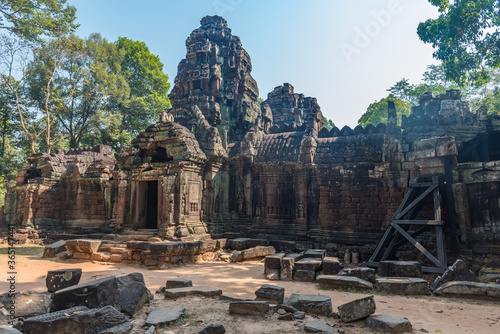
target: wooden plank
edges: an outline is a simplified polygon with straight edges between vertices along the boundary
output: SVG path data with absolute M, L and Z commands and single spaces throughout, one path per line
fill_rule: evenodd
M 441 206 L 441 196 L 439 191 L 439 187 L 435 189 L 433 193 L 434 209 L 434 216 L 435 220 L 441 220 L 442 213 Z M 433 178 L 433 181 L 438 181 L 438 179 L 435 175 Z
M 422 245 L 416 240 L 407 233 L 406 231 L 396 224 L 390 224 L 400 233 L 411 243 L 423 254 L 438 267 L 442 267 L 443 264 L 437 259 Z
M 444 240 L 443 235 L 442 226 L 436 226 L 436 233 L 437 253 L 439 262 L 445 265 L 446 265 L 446 254 Z
M 425 187 L 429 187 L 433 185 L 435 183 L 431 182 L 417 182 L 412 184 L 411 183 L 410 187 L 415 188 Z
M 432 186 L 427 189 L 411 203 L 404 209 L 394 216 L 394 219 L 398 219 L 402 217 L 412 208 L 421 201 L 435 189 L 437 188 L 438 184 L 433 184 Z
M 414 238 L 418 236 L 424 232 L 428 230 L 428 226 L 423 226 L 417 230 L 410 233 L 410 235 Z M 406 239 L 405 239 L 398 241 L 395 245 L 395 247 L 396 249 L 400 247 L 406 242 L 408 242 L 408 240 Z
M 400 225 L 428 225 L 432 226 L 439 225 L 443 225 L 444 223 L 444 221 L 440 220 L 394 220 L 390 222 L 392 222 L 396 223 Z
M 443 274 L 446 269 L 447 268 L 438 267 L 434 267 L 422 266 L 422 268 L 423 272 L 430 273 Z
M 388 239 L 389 237 L 392 233 L 394 228 L 390 225 L 389 225 L 384 233 L 384 234 L 378 244 L 374 252 L 369 260 L 369 262 L 376 262 L 380 256 L 379 254 L 389 240 Z
M 444 158 L 445 170 L 446 194 L 446 198 L 448 213 L 449 228 L 450 238 L 450 245 L 451 253 L 458 256 L 458 245 L 457 232 L 455 212 L 455 204 L 452 186 L 453 182 L 453 176 L 451 168 L 451 161 L 452 157 L 448 156 Z
M 413 201 L 414 197 L 415 197 L 417 192 L 414 188 L 410 188 L 410 189 L 405 195 L 400 205 L 396 211 L 393 217 L 393 218 L 397 216 L 404 208 L 405 207 L 407 202 L 409 201 Z

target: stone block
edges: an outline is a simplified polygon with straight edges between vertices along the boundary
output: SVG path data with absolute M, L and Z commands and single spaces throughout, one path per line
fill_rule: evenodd
M 16 317 L 29 317 L 43 314 L 47 313 L 51 302 L 50 294 L 46 293 L 24 292 L 15 294 L 15 299 L 9 297 L 9 293 L 5 293 L 0 296 L 0 300 L 6 310 L 9 310 L 10 303 L 13 299 L 15 302 L 15 313 Z
M 98 252 L 91 254 L 91 260 L 95 261 L 108 262 L 110 261 L 111 254 L 106 252 Z
M 323 295 L 318 295 L 300 294 L 292 293 L 290 297 L 285 301 L 285 304 L 292 306 L 298 310 L 308 313 L 319 315 L 329 315 L 332 311 L 332 306 L 331 297 Z
M 58 270 L 48 271 L 46 279 L 46 287 L 49 292 L 54 292 L 78 284 L 81 278 L 82 274 L 82 269 L 60 269 Z
M 221 239 L 216 239 L 216 248 L 220 250 L 228 248 L 230 243 L 229 244 L 228 239 L 224 238 L 219 238 Z
M 91 253 L 74 252 L 73 254 L 73 258 L 75 259 L 86 260 L 90 260 L 92 255 Z
M 267 269 L 265 272 L 265 278 L 269 280 L 280 280 L 280 270 L 278 269 Z
M 324 249 L 309 249 L 304 253 L 304 257 L 307 258 L 315 258 L 323 260 L 326 256 L 326 250 Z
M 427 281 L 423 279 L 419 278 L 394 277 L 392 278 L 382 278 L 376 279 L 376 290 L 380 292 L 384 292 L 393 294 L 406 295 L 425 295 L 429 292 Z
M 185 242 L 161 242 L 159 243 L 154 243 L 150 244 L 150 251 L 152 255 L 165 256 L 170 256 L 168 257 L 175 256 L 184 255 L 184 251 L 186 244 Z
M 240 251 L 249 248 L 248 245 L 250 238 L 238 238 L 230 241 L 230 249 Z
M 378 268 L 378 275 L 381 277 L 415 277 L 422 278 L 422 268 L 420 263 L 416 261 L 380 261 Z
M 436 294 L 447 296 L 458 296 L 463 297 L 485 299 L 500 300 L 500 284 L 488 283 L 471 282 L 463 281 L 452 281 L 446 283 L 442 285 L 433 292 Z
M 22 332 L 21 332 L 15 328 L 14 328 L 10 326 L 0 326 L 0 334 L 22 334 Z
M 130 333 L 133 327 L 125 315 L 121 313 L 111 306 L 106 306 L 102 308 L 88 309 L 85 307 L 76 307 L 62 310 L 52 313 L 26 319 L 23 325 L 25 334 L 38 334 L 42 333 L 59 334 L 66 334 L 70 333 L 75 334 L 123 334 Z
M 193 295 L 200 295 L 208 297 L 216 297 L 222 295 L 222 290 L 220 289 L 210 287 L 206 286 L 197 286 L 193 287 L 189 287 L 170 289 L 165 289 L 165 298 L 174 299 L 188 296 Z
M 53 310 L 57 311 L 76 306 L 86 306 L 90 308 L 100 308 L 109 305 L 116 305 L 119 301 L 118 283 L 115 276 L 109 277 L 80 284 L 57 291 L 53 294 Z
M 278 304 L 282 303 L 284 299 L 285 289 L 282 287 L 272 285 L 264 284 L 266 285 L 262 285 L 259 289 L 255 291 L 256 299 L 254 300 L 261 301 L 267 301 L 274 304 Z
M 183 279 L 171 279 L 166 281 L 166 289 L 170 289 L 186 287 L 192 287 L 193 285 L 191 280 Z
M 483 267 L 479 272 L 479 281 L 483 283 L 495 283 L 500 284 L 500 268 L 493 268 Z
M 55 257 L 58 253 L 66 251 L 66 241 L 64 240 L 60 240 L 48 245 L 46 245 L 43 253 L 42 258 L 51 258 Z
M 295 262 L 300 260 L 305 256 L 302 254 L 290 254 L 282 258 L 281 262 L 280 279 L 283 280 L 288 281 L 292 281 L 293 277 L 295 273 Z
M 134 241 L 128 241 L 126 244 L 126 248 L 132 250 L 140 251 L 149 250 L 150 248 L 150 242 Z
M 229 314 L 248 315 L 262 315 L 267 312 L 270 308 L 269 303 L 265 301 L 238 301 L 229 303 Z
M 247 260 L 266 256 L 275 254 L 276 250 L 271 246 L 258 246 L 251 248 L 241 251 L 241 255 L 243 260 Z
M 249 239 L 246 244 L 247 248 L 252 248 L 258 246 L 269 246 L 269 241 L 266 239 Z
M 285 253 L 279 253 L 277 254 L 271 255 L 266 257 L 264 261 L 265 265 L 265 269 L 266 271 L 269 269 L 281 269 L 281 261 L 282 259 L 285 255 Z
M 226 333 L 225 327 L 221 324 L 210 324 L 197 333 L 198 334 L 222 334 Z
M 366 281 L 373 283 L 375 283 L 376 273 L 375 274 L 375 269 L 366 267 L 360 267 L 356 268 L 346 268 L 342 270 L 338 273 L 338 276 L 350 276 L 357 277 Z
M 76 252 L 91 254 L 97 252 L 101 244 L 101 240 L 83 239 L 76 239 L 72 240 L 67 240 L 66 243 L 66 249 L 74 253 L 78 253 Z
M 375 300 L 373 296 L 368 296 L 370 297 L 361 298 L 339 306 L 338 309 L 340 317 L 344 322 L 351 322 L 366 318 L 375 312 L 376 308 Z
M 304 324 L 304 331 L 310 333 L 320 333 L 333 334 L 335 329 L 324 322 L 315 320 L 313 321 L 309 321 Z
M 320 287 L 324 288 L 335 289 L 350 289 L 369 290 L 373 289 L 373 284 L 357 277 L 349 276 L 342 276 L 336 275 L 332 276 L 326 275 L 319 275 L 317 278 L 318 284 L 319 282 Z
M 325 257 L 323 260 L 323 274 L 328 275 L 336 275 L 343 269 L 343 265 L 342 265 L 337 257 Z
M 149 314 L 145 322 L 145 326 L 151 326 L 160 327 L 172 324 L 180 321 L 180 318 L 185 314 L 183 313 L 187 310 L 183 307 L 179 306 L 174 307 L 160 308 L 153 309 Z
M 149 302 L 149 292 L 145 284 L 143 275 L 137 272 L 124 276 L 118 277 L 117 280 L 119 296 L 119 304 L 121 308 L 122 312 L 133 315 L 139 311 L 145 304 Z
M 295 262 L 295 269 L 298 270 L 317 271 L 321 268 L 322 261 L 321 259 L 309 258 L 305 258 Z
M 315 271 L 305 270 L 296 270 L 294 275 L 293 278 L 294 281 L 303 282 L 314 282 L 316 277 L 316 273 Z
M 390 314 L 381 314 L 376 316 L 372 316 L 367 320 L 366 325 L 371 331 L 382 333 L 395 334 L 412 333 L 413 329 L 412 325 L 408 319 L 404 317 L 396 315 Z

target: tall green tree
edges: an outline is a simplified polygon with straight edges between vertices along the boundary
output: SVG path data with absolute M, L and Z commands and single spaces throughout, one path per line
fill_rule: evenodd
M 170 107 L 170 102 L 168 96 L 168 92 L 170 88 L 168 77 L 163 71 L 163 64 L 157 55 L 153 55 L 145 43 L 131 40 L 125 37 L 120 37 L 116 43 L 118 49 L 124 52 L 121 64 L 122 72 L 130 88 L 130 98 L 126 102 L 119 105 L 122 115 L 123 130 L 135 136 L 138 132 L 142 131 L 149 125 L 157 121 L 158 113 L 162 110 Z
M 397 116 L 397 125 L 400 126 L 401 125 L 402 115 L 408 116 L 411 111 L 411 103 L 406 102 L 392 94 L 389 94 L 388 96 L 378 101 L 371 103 L 368 107 L 366 112 L 362 115 L 357 123 L 365 127 L 369 124 L 371 124 L 375 126 L 381 123 L 387 124 L 388 118 L 388 101 L 393 101 L 395 104 Z
M 417 32 L 422 41 L 430 44 L 435 48 L 434 57 L 443 62 L 446 78 L 454 81 L 462 87 L 468 85 L 481 86 L 490 81 L 489 68 L 500 68 L 500 0 L 428 0 L 431 4 L 438 7 L 441 14 L 437 19 L 430 19 L 419 24 Z
M 67 4 L 67 0 L 2 0 L 0 3 L 0 29 L 8 30 L 21 37 L 31 40 L 36 39 L 42 35 L 53 37 L 64 35 L 75 30 L 78 25 L 74 22 L 76 18 L 76 7 Z

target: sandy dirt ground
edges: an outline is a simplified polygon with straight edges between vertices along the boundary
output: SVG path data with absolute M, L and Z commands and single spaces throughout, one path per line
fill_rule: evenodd
M 81 283 L 113 275 L 117 276 L 126 275 L 133 272 L 141 272 L 149 289 L 154 294 L 168 279 L 177 278 L 191 279 L 194 285 L 206 285 L 222 289 L 224 293 L 233 293 L 248 298 L 255 298 L 254 292 L 263 284 L 275 284 L 285 288 L 285 298 L 292 293 L 313 294 L 321 294 L 331 296 L 334 312 L 340 304 L 371 295 L 369 294 L 319 289 L 317 284 L 311 283 L 276 281 L 268 281 L 263 278 L 263 263 L 259 261 L 236 263 L 209 262 L 183 266 L 177 266 L 163 270 L 151 270 L 141 265 L 120 264 L 73 260 L 64 261 L 40 259 L 40 254 L 26 256 L 18 255 L 16 259 L 17 273 L 17 291 L 46 291 L 45 276 L 48 270 L 68 268 L 81 268 L 83 272 Z M 159 330 L 154 333 L 196 333 L 210 323 L 221 323 L 226 327 L 227 333 L 255 334 L 260 333 L 301 333 L 304 322 L 310 320 L 322 320 L 344 333 L 371 333 L 360 321 L 350 324 L 341 323 L 340 319 L 307 315 L 305 320 L 279 321 L 276 314 L 269 313 L 263 317 L 251 316 L 236 316 L 228 314 L 228 302 L 204 297 L 188 297 L 175 300 L 167 300 L 159 294 L 155 294 L 155 299 L 147 305 L 131 320 L 136 334 L 143 334 L 147 328 L 142 327 L 145 317 L 153 308 L 183 305 L 187 310 L 182 322 L 171 327 Z M 500 303 L 494 302 L 443 298 L 430 296 L 416 297 L 395 296 L 375 294 L 376 314 L 391 313 L 407 317 L 411 322 L 415 333 L 500 333 Z M 7 292 L 7 255 L 1 255 L 0 293 Z

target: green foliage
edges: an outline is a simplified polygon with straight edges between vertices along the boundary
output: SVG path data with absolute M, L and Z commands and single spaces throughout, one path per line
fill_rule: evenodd
M 328 119 L 325 117 L 323 117 L 323 127 L 328 128 L 326 129 L 331 130 L 334 126 L 335 128 L 335 125 L 333 121 L 329 119 Z
M 440 15 L 437 19 L 430 19 L 419 24 L 417 32 L 421 40 L 432 45 L 435 49 L 433 56 L 443 62 L 446 78 L 455 81 L 461 88 L 468 85 L 481 86 L 487 83 L 490 79 L 488 68 L 500 68 L 500 0 L 428 0 L 433 5 L 439 7 Z
M 21 37 L 32 40 L 36 39 L 43 34 L 52 37 L 64 35 L 76 29 L 78 25 L 74 23 L 76 16 L 76 8 L 67 4 L 67 0 L 2 0 L 0 3 L 0 29 L 5 29 L 10 31 Z
M 402 115 L 408 116 L 411 111 L 411 103 L 406 102 L 392 94 L 386 97 L 376 102 L 371 103 L 368 107 L 366 112 L 362 115 L 358 121 L 359 124 L 365 127 L 369 124 L 371 124 L 375 126 L 381 123 L 387 124 L 388 116 L 388 101 L 394 101 L 398 120 L 396 125 L 401 126 Z

